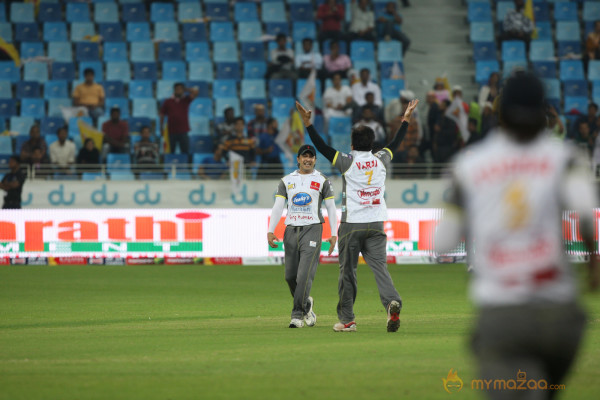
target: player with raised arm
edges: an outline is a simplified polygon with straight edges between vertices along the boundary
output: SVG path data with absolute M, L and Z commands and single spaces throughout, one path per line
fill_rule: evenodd
M 564 385 L 563 380 L 573 361 L 583 333 L 585 316 L 577 302 L 577 276 L 569 265 L 564 248 L 562 210 L 578 211 L 581 234 L 590 252 L 594 249 L 594 207 L 598 207 L 598 200 L 586 157 L 569 144 L 553 139 L 546 128 L 544 84 L 532 74 L 523 72 L 510 77 L 506 82 L 500 97 L 500 128 L 456 158 L 450 173 L 449 205 L 435 235 L 435 249 L 440 253 L 451 251 L 464 236 L 477 238 L 477 251 L 473 254 L 474 269 L 469 293 L 479 311 L 471 347 L 478 361 L 482 380 L 545 382 L 547 389 L 541 386 L 536 390 L 517 391 L 495 386 L 486 392 L 491 399 L 550 399 L 558 392 L 551 385 Z M 600 280 L 593 253 L 589 265 L 591 288 L 596 289 Z
M 333 189 L 329 179 L 315 169 L 316 157 L 316 151 L 314 147 L 309 145 L 302 145 L 297 154 L 298 169 L 282 178 L 279 182 L 270 220 L 267 238 L 270 246 L 276 249 L 278 239 L 274 233 L 275 229 L 281 218 L 286 200 L 288 205 L 285 223 L 286 227 L 284 234 L 285 268 L 285 277 L 294 300 L 289 328 L 302 328 L 305 322 L 308 327 L 316 324 L 317 317 L 313 309 L 314 302 L 310 294 L 312 283 L 315 276 L 320 257 L 324 219 L 321 212 L 321 205 L 324 200 L 328 215 L 332 236 L 328 241 L 330 245 L 329 250 L 329 256 L 333 251 L 337 241 L 335 234 L 337 226 L 337 217 Z
M 400 325 L 399 316 L 403 301 L 395 288 L 387 267 L 386 249 L 387 245 L 387 238 L 382 224 L 387 220 L 387 210 L 384 197 L 385 191 L 386 168 L 384 164 L 393 158 L 393 153 L 405 136 L 412 113 L 418 104 L 418 99 L 410 102 L 405 112 L 402 124 L 392 141 L 382 150 L 373 154 L 374 131 L 365 125 L 352 129 L 351 138 L 352 151 L 348 154 L 337 151 L 325 143 L 311 123 L 311 111 L 306 109 L 297 101 L 296 106 L 311 139 L 317 149 L 321 153 L 341 172 L 343 184 L 342 193 L 342 220 L 338 231 L 340 271 L 338 288 L 339 298 L 337 309 L 339 322 L 332 328 L 337 332 L 352 332 L 357 330 L 353 308 L 357 292 L 356 272 L 360 252 L 374 274 L 381 301 L 387 312 L 387 332 L 396 332 Z

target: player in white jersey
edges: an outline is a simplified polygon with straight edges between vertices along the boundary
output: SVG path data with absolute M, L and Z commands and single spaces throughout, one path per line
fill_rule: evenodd
M 508 79 L 501 94 L 500 107 L 500 127 L 483 141 L 457 157 L 451 171 L 451 199 L 435 237 L 436 250 L 441 253 L 451 251 L 465 235 L 476 239 L 477 249 L 473 257 L 474 269 L 470 292 L 479 314 L 472 345 L 480 367 L 482 380 L 544 381 L 548 386 L 564 384 L 563 380 L 574 359 L 582 335 L 585 317 L 577 303 L 576 276 L 568 264 L 565 253 L 561 217 L 563 210 L 574 210 L 579 212 L 581 233 L 589 250 L 593 251 L 594 223 L 593 208 L 599 205 L 586 160 L 571 146 L 552 138 L 545 129 L 546 122 L 543 84 L 532 74 L 522 72 Z M 494 387 L 487 392 L 492 399 L 537 399 L 554 397 L 556 390 L 513 390 Z M 595 264 L 596 255 L 590 255 L 591 288 L 598 287 L 598 271 Z
M 393 153 L 405 136 L 412 113 L 418 104 L 418 100 L 413 100 L 407 107 L 402 125 L 392 141 L 382 150 L 373 154 L 374 131 L 365 125 L 353 128 L 351 135 L 352 151 L 348 154 L 337 151 L 326 144 L 309 121 L 312 114 L 297 101 L 296 105 L 314 145 L 342 174 L 342 219 L 338 232 L 339 246 L 340 273 L 338 286 L 339 300 L 337 308 L 339 322 L 332 328 L 337 332 L 352 332 L 357 330 L 353 308 L 357 292 L 356 271 L 360 252 L 374 274 L 382 303 L 387 311 L 387 332 L 396 332 L 400 324 L 399 316 L 402 305 L 402 301 L 394 285 L 388 270 L 386 253 L 387 237 L 382 225 L 387 219 L 387 212 L 385 200 L 385 188 L 386 170 L 385 163 L 391 161 Z
M 278 239 L 274 233 L 276 227 L 281 218 L 286 200 L 288 204 L 285 222 L 286 228 L 284 234 L 285 268 L 285 277 L 294 300 L 289 328 L 302 328 L 305 322 L 307 326 L 315 326 L 317 317 L 313 310 L 314 301 L 310 294 L 312 284 L 320 258 L 324 218 L 321 212 L 321 206 L 324 201 L 327 209 L 332 236 L 328 240 L 330 245 L 329 254 L 334 250 L 337 239 L 335 235 L 337 224 L 337 219 L 333 189 L 331 183 L 325 176 L 315 169 L 316 155 L 315 147 L 308 145 L 302 145 L 297 154 L 298 170 L 282 178 L 279 183 L 269 225 L 267 238 L 270 246 L 276 249 Z

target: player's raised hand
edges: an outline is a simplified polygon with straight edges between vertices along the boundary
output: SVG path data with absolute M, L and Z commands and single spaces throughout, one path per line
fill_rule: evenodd
M 274 242 L 278 241 L 277 242 L 281 241 L 274 235 L 274 233 L 269 232 L 267 235 L 269 246 L 272 248 L 276 248 L 279 246 Z
M 326 240 L 330 243 L 329 251 L 328 254 L 331 255 L 335 248 L 335 246 L 337 242 L 337 236 L 333 236 Z
M 300 115 L 302 120 L 305 127 L 307 127 L 311 125 L 311 119 L 312 111 L 305 108 L 299 103 L 301 102 L 296 101 L 296 107 Z
M 403 119 L 409 123 L 413 112 L 416 108 L 419 102 L 418 98 L 414 100 L 410 101 L 405 111 Z

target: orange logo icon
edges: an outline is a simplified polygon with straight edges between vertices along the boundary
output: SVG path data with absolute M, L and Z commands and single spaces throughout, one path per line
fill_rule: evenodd
M 442 378 L 444 388 L 446 392 L 451 393 L 462 391 L 461 390 L 463 386 L 463 380 L 458 376 L 457 371 L 453 371 L 451 368 L 448 373 L 447 378 Z

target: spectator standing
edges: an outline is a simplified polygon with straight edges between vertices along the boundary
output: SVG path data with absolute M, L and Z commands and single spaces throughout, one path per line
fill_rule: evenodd
M 349 37 L 351 41 L 359 40 L 375 41 L 375 19 L 373 11 L 369 9 L 369 0 L 358 0 L 358 5 L 356 0 L 352 0 L 351 5 L 351 23 L 349 29 L 350 33 Z
M 323 58 L 325 69 L 325 76 L 333 78 L 333 74 L 339 73 L 344 78 L 346 78 L 349 70 L 352 68 L 352 63 L 348 55 L 340 53 L 340 44 L 336 41 L 332 41 L 330 44 L 330 53 L 325 55 Z
M 110 119 L 102 124 L 102 131 L 104 135 L 103 146 L 103 158 L 105 158 L 107 153 L 129 153 L 130 148 L 129 137 L 129 128 L 127 120 L 121 120 L 121 109 L 117 106 L 113 106 L 110 110 Z
M 281 150 L 275 141 L 276 138 L 279 132 L 277 119 L 272 118 L 267 119 L 267 132 L 258 136 L 258 142 L 256 150 L 256 153 L 261 156 L 260 166 L 258 170 L 258 177 L 266 179 L 270 178 L 277 179 L 283 175 L 283 169 L 280 158 Z
M 494 112 L 493 104 L 489 102 L 486 102 L 483 109 L 481 121 L 481 134 L 484 138 L 492 129 L 496 127 L 498 123 L 497 116 Z
M 216 135 L 213 139 L 213 143 L 215 148 L 220 144 L 224 143 L 226 139 L 232 135 L 234 131 L 235 119 L 235 111 L 233 107 L 227 107 L 224 111 L 224 121 L 218 124 L 216 128 Z
M 352 111 L 352 91 L 350 87 L 346 85 L 342 85 L 342 75 L 339 73 L 334 73 L 332 80 L 333 85 L 325 90 L 323 97 L 323 102 L 325 106 L 324 117 L 327 122 L 332 117 L 342 117 L 351 115 Z
M 548 128 L 552 135 L 557 138 L 561 140 L 565 140 L 566 133 L 563 122 L 561 120 L 555 108 L 550 105 L 548 112 Z M 483 121 L 482 124 L 483 126 Z
M 66 127 L 60 127 L 57 132 L 58 140 L 51 144 L 49 148 L 50 158 L 51 163 L 58 167 L 59 171 L 67 173 L 69 172 L 69 167 L 75 162 L 76 152 L 76 148 L 74 142 L 68 139 L 68 131 Z
M 73 105 L 86 107 L 95 125 L 98 118 L 104 114 L 105 96 L 104 88 L 99 84 L 95 82 L 95 74 L 94 70 L 90 68 L 86 68 L 84 71 L 84 82 L 76 86 L 73 92 Z
M 396 132 L 399 128 L 402 122 L 402 117 L 410 101 L 415 98 L 414 92 L 404 89 L 399 91 L 399 97 L 394 99 L 389 102 L 385 109 L 385 121 L 390 132 Z M 414 123 L 419 120 L 417 110 L 415 110 L 415 117 L 412 122 Z
M 30 138 L 25 142 L 23 144 L 20 151 L 20 162 L 32 164 L 33 149 L 38 148 L 41 153 L 41 162 L 47 158 L 47 144 L 45 140 L 41 135 L 40 129 L 39 125 L 35 124 L 30 128 L 29 134 Z
M 584 120 L 579 120 L 576 124 L 576 128 L 571 139 L 574 144 L 579 147 L 589 156 L 591 156 L 595 145 L 595 139 L 589 125 L 588 121 Z
M 218 149 L 214 153 L 212 157 L 206 157 L 201 160 L 201 163 L 198 169 L 198 174 L 201 178 L 209 180 L 225 179 L 229 173 L 229 170 L 225 162 L 222 161 L 222 151 Z
M 9 164 L 10 172 L 4 175 L 0 183 L 0 189 L 5 191 L 6 193 L 4 197 L 3 209 L 21 209 L 21 197 L 23 185 L 26 179 L 26 175 L 20 170 L 20 161 L 18 156 L 14 155 L 9 158 Z
M 319 40 L 322 44 L 327 40 L 334 40 L 336 41 L 344 39 L 342 31 L 342 26 L 345 16 L 345 9 L 343 4 L 339 3 L 335 0 L 328 0 L 319 6 L 317 12 L 317 19 L 321 21 L 321 26 L 319 36 Z
M 489 77 L 487 84 L 482 86 L 479 92 L 478 101 L 481 110 L 483 110 L 485 103 L 488 102 L 493 103 L 500 91 L 500 74 L 497 72 L 492 72 Z
M 235 136 L 230 137 L 220 148 L 223 151 L 233 151 L 241 155 L 244 159 L 244 163 L 248 166 L 255 166 L 255 150 L 256 144 L 254 139 L 246 137 L 244 134 L 244 119 L 241 117 L 237 117 L 235 124 Z
M 91 138 L 87 138 L 84 143 L 78 154 L 76 159 L 76 163 L 79 171 L 85 170 L 86 171 L 95 171 L 99 170 L 100 158 L 100 152 L 96 147 L 94 142 Z
M 402 53 L 404 55 L 410 46 L 411 42 L 407 35 L 403 32 L 401 27 L 403 20 L 402 16 L 397 11 L 395 2 L 389 1 L 386 5 L 385 11 L 378 19 L 378 30 L 380 34 L 380 38 L 385 38 L 386 41 L 391 39 L 399 41 L 402 43 Z
M 365 96 L 367 92 L 373 93 L 375 97 L 375 104 L 381 107 L 383 105 L 382 101 L 381 90 L 379 86 L 375 83 L 370 80 L 370 72 L 368 68 L 364 68 L 360 70 L 360 81 L 352 85 L 353 101 L 360 107 L 366 104 Z
M 316 70 L 319 75 L 323 65 L 323 60 L 322 55 L 318 52 L 314 51 L 313 46 L 313 40 L 310 38 L 304 38 L 302 41 L 303 53 L 296 55 L 295 62 L 296 71 L 299 78 L 306 78 L 311 74 L 312 69 L 316 69 Z
M 586 68 L 588 64 L 589 60 L 600 60 L 600 21 L 594 21 L 594 30 L 588 34 L 585 43 L 585 48 L 584 61 Z
M 534 28 L 534 24 L 529 18 L 524 15 L 524 7 L 525 5 L 524 0 L 514 0 L 515 8 L 514 10 L 509 10 L 506 14 L 503 23 L 503 35 L 502 40 L 517 40 L 524 41 L 528 52 L 529 46 Z
M 294 70 L 294 52 L 292 48 L 287 47 L 287 36 L 280 32 L 276 37 L 277 47 L 271 50 L 270 55 L 270 62 L 266 74 L 266 79 L 296 79 L 296 74 Z
M 386 139 L 386 134 L 384 129 L 382 125 L 374 119 L 374 115 L 373 111 L 370 106 L 366 105 L 362 107 L 362 117 L 355 125 L 354 123 L 353 129 L 357 129 L 361 126 L 367 126 L 374 132 L 374 136 L 373 149 L 381 149 L 385 145 Z
M 141 130 L 140 134 L 141 138 L 134 146 L 134 160 L 137 165 L 157 165 L 159 158 L 159 148 L 158 144 L 152 141 L 150 128 L 148 126 L 144 126 Z
M 47 155 L 43 156 L 42 153 L 42 149 L 39 147 L 34 147 L 31 153 L 30 164 L 32 171 L 32 177 L 39 178 L 44 178 L 48 173 L 47 167 L 43 164 L 49 164 L 49 160 Z
M 247 129 L 247 137 L 250 138 L 258 137 L 260 135 L 267 132 L 267 122 L 265 106 L 262 104 L 254 104 L 254 118 L 248 122 Z
M 440 111 L 439 102 L 438 104 L 437 98 L 434 91 L 428 91 L 426 97 L 426 103 L 428 107 L 427 114 L 427 129 L 430 139 L 434 131 L 435 124 L 439 117 Z
M 434 131 L 432 137 L 432 154 L 434 162 L 439 163 L 447 163 L 457 153 L 460 148 L 461 142 L 461 138 L 457 124 L 450 118 L 446 115 L 446 111 L 451 104 L 449 100 L 444 100 L 441 105 L 440 110 L 440 115 L 434 127 Z
M 199 91 L 195 88 L 186 88 L 183 83 L 179 82 L 174 84 L 174 92 L 173 97 L 165 100 L 160 110 L 160 122 L 161 132 L 164 127 L 164 118 L 167 117 L 168 134 L 171 153 L 175 153 L 176 147 L 179 146 L 179 149 L 182 154 L 189 154 L 189 138 L 188 134 L 190 130 L 189 119 L 189 108 L 191 103 L 198 95 Z

